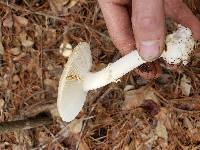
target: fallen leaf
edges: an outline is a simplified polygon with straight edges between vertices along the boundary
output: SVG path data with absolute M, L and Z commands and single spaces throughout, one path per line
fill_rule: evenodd
M 13 19 L 11 14 L 10 13 L 8 14 L 7 15 L 3 21 L 3 26 L 5 27 L 12 28 L 13 24 Z
M 161 138 L 165 140 L 163 141 L 166 143 L 168 143 L 168 133 L 166 127 L 159 121 L 158 120 L 157 126 L 155 132 L 156 135 Z
M 76 135 L 76 134 L 80 133 L 83 125 L 83 118 L 79 118 L 81 119 L 75 119 L 68 124 L 67 125 L 67 126 L 63 128 L 64 127 L 60 127 L 63 129 L 56 135 L 58 137 L 62 136 L 60 137 L 64 137 L 66 138 L 70 136 Z
M 155 103 L 159 104 L 159 100 L 157 96 L 154 94 L 154 90 L 153 88 L 148 86 L 143 86 L 145 87 L 138 88 L 140 89 L 132 90 L 125 92 L 125 99 L 123 109 L 128 109 L 135 108 L 140 106 L 145 102 L 143 101 L 149 99 L 154 101 Z
M 185 116 L 183 120 L 183 124 L 187 129 L 188 127 L 189 131 L 193 129 L 193 126 L 190 120 L 186 117 Z
M 185 96 L 189 96 L 191 91 L 191 86 L 192 88 L 191 83 L 191 79 L 184 74 L 180 81 L 180 87 L 182 92 Z
M 145 148 L 142 149 L 152 149 L 152 147 L 155 141 L 157 140 L 158 136 L 157 136 L 152 133 L 149 134 L 150 139 L 146 141 L 144 145 L 145 145 Z
M 90 150 L 89 146 L 88 146 L 84 140 L 81 140 L 79 144 L 79 149 L 77 150 Z
M 28 19 L 24 18 L 26 17 L 18 16 L 15 15 L 13 16 L 16 22 L 22 26 L 25 26 L 23 27 L 27 26 L 28 22 Z
M 82 128 L 83 123 L 83 119 L 76 119 L 74 120 L 68 124 L 68 128 L 71 133 L 76 134 L 80 133 Z
M 22 44 L 22 45 L 27 48 L 28 47 L 32 47 L 34 43 L 31 39 L 32 38 L 28 37 L 26 32 L 22 32 L 22 34 L 21 32 L 19 36 Z
M 28 47 L 32 47 L 34 43 L 33 41 L 29 40 L 24 40 L 23 42 L 22 40 L 22 45 L 27 48 Z
M 21 53 L 21 49 L 17 47 L 13 48 L 12 48 L 8 50 L 11 54 L 16 56 L 20 54 Z
M 170 130 L 172 129 L 172 126 L 170 120 L 171 120 L 170 115 L 171 117 L 171 112 L 169 112 L 169 110 L 165 108 L 160 108 L 160 112 L 156 115 L 156 119 L 160 121 L 160 122 L 164 124 L 167 129 Z

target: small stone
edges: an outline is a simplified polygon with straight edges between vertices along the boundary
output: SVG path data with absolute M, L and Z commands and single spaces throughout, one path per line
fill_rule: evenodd
M 20 54 L 21 53 L 21 49 L 17 47 L 13 48 L 12 47 L 9 51 L 11 52 L 11 54 L 16 56 Z

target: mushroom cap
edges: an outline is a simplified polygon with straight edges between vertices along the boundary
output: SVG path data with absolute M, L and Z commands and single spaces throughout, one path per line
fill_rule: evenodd
M 190 29 L 179 25 L 178 28 L 178 30 L 173 33 L 168 35 L 166 38 L 166 42 L 167 50 L 163 52 L 162 56 L 164 60 L 165 60 L 170 64 L 178 64 L 182 62 L 185 66 L 188 62 L 188 58 L 189 59 L 195 44 L 195 42 L 192 36 L 192 33 Z
M 58 96 L 57 103 L 58 111 L 63 121 L 69 122 L 75 118 L 81 110 L 83 106 L 86 99 L 87 94 L 88 93 L 83 90 L 83 79 L 86 74 L 90 71 L 92 63 L 91 53 L 90 48 L 88 43 L 82 42 L 76 46 L 68 60 L 67 65 L 66 63 L 59 83 L 58 92 Z

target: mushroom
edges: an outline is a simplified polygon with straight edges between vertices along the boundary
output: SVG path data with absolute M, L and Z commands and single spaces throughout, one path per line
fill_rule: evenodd
M 83 106 L 86 98 L 87 93 L 88 92 L 83 89 L 83 85 L 84 79 L 89 72 L 91 68 L 92 64 L 91 53 L 90 48 L 88 44 L 84 42 L 85 43 L 81 43 L 77 46 L 75 48 L 73 52 L 69 58 L 67 63 L 64 68 L 63 72 L 60 79 L 58 90 L 58 96 L 57 103 L 58 111 L 62 119 L 67 122 L 73 120 L 75 117 L 79 112 Z
M 82 108 L 86 99 L 87 93 L 89 90 L 93 90 L 104 86 L 112 82 L 115 82 L 121 77 L 130 71 L 146 62 L 141 58 L 136 50 L 135 50 L 128 54 L 124 56 L 115 62 L 110 64 L 105 68 L 100 71 L 92 73 L 90 70 L 92 63 L 91 53 L 89 45 L 84 42 L 78 45 L 74 50 L 71 55 L 65 67 L 60 79 L 58 91 L 58 102 L 57 100 L 58 111 L 61 117 L 64 121 L 69 122 L 75 118 L 78 114 Z M 167 36 L 166 41 L 167 50 L 162 53 L 161 57 L 165 60 L 170 64 L 178 64 L 182 62 L 185 66 L 188 62 L 188 60 L 193 48 L 195 43 L 192 37 L 192 34 L 190 29 L 184 27 L 179 25 L 177 31 Z

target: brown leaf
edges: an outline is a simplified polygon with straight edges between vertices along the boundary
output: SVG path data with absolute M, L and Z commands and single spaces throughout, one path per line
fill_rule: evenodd
M 166 127 L 159 121 L 158 121 L 155 133 L 157 134 L 155 135 L 159 135 L 157 136 L 161 138 L 164 139 L 165 143 L 168 143 L 168 133 Z
M 80 133 L 82 128 L 83 122 L 83 118 L 79 118 L 81 119 L 75 119 L 72 121 L 58 133 L 57 136 L 60 137 L 60 136 L 63 137 L 67 138 L 67 137 L 75 135 Z
M 20 54 L 21 53 L 21 49 L 18 47 L 14 47 L 16 48 L 12 48 L 8 50 L 11 54 L 16 56 Z
M 31 39 L 32 38 L 28 37 L 26 32 L 22 32 L 21 34 L 20 32 L 20 36 L 19 34 L 21 42 L 23 46 L 27 48 L 28 47 L 32 47 L 34 43 Z
M 27 26 L 28 22 L 28 19 L 24 18 L 26 17 L 18 16 L 15 15 L 13 16 L 16 22 L 22 26 L 25 26 L 23 27 Z
M 68 128 L 71 133 L 78 134 L 80 132 L 81 132 L 82 127 L 83 123 L 83 119 L 77 119 L 73 120 L 73 121 L 69 123 Z
M 149 99 L 153 100 L 156 104 L 159 104 L 159 100 L 157 96 L 154 93 L 154 89 L 148 86 L 143 86 L 145 87 L 138 88 L 140 89 L 132 90 L 125 92 L 125 99 L 123 109 L 129 109 L 141 106 L 144 102 L 145 99 Z
M 168 130 L 171 130 L 172 128 L 171 121 L 171 117 L 170 119 L 171 114 L 168 109 L 164 108 L 160 108 L 160 112 L 156 115 L 157 120 L 158 120 L 163 123 Z
M 5 27 L 12 28 L 13 24 L 13 19 L 11 13 L 10 15 L 9 13 L 3 21 L 3 26 Z
M 180 87 L 182 92 L 185 96 L 189 96 L 191 91 L 192 86 L 191 83 L 191 79 L 185 75 L 183 75 L 182 79 L 181 77 Z
M 89 146 L 88 146 L 84 140 L 81 140 L 80 144 L 79 145 L 79 149 L 77 150 L 90 150 Z

